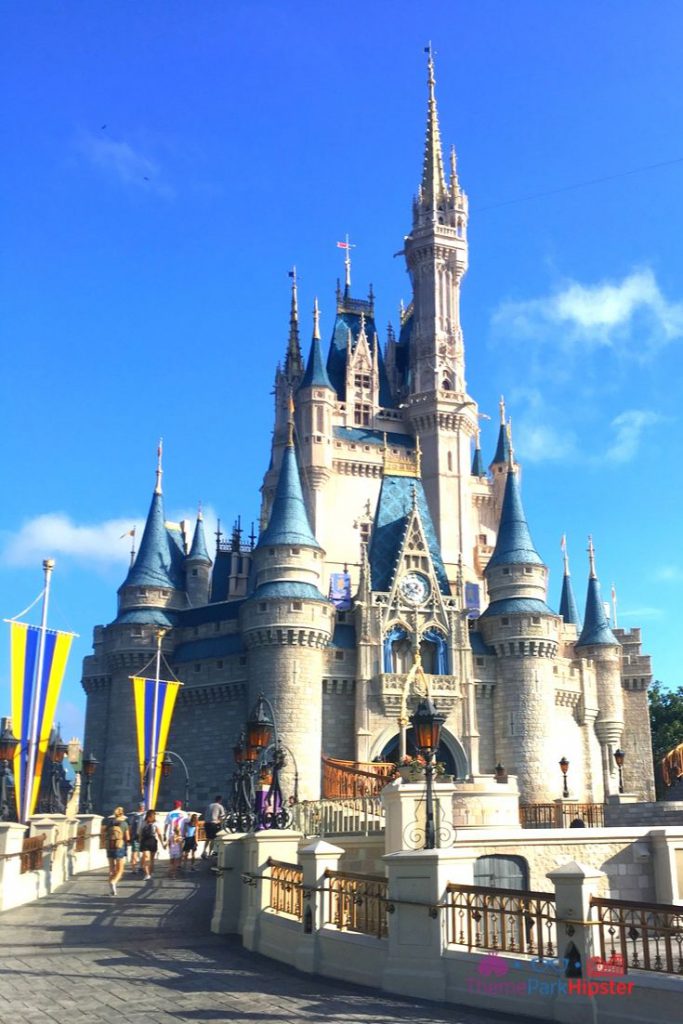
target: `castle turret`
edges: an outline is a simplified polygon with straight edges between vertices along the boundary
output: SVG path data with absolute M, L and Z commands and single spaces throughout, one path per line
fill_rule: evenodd
M 300 781 L 299 798 L 316 799 L 320 797 L 322 726 L 322 695 L 323 657 L 334 627 L 334 608 L 320 591 L 324 554 L 312 531 L 306 510 L 293 440 L 293 424 L 290 420 L 288 444 L 284 452 L 269 521 L 254 550 L 255 589 L 242 607 L 240 614 L 241 629 L 248 652 L 249 699 L 252 704 L 261 692 L 276 706 L 283 742 L 293 753 Z M 291 756 L 285 774 L 285 788 L 292 792 L 294 766 Z
M 205 537 L 202 512 L 200 507 L 198 514 L 191 549 L 185 560 L 186 587 L 189 604 L 194 607 L 208 603 L 210 594 L 212 561 L 208 553 Z
M 422 479 L 449 578 L 455 578 L 461 559 L 468 575 L 475 579 L 474 562 L 475 535 L 470 514 L 471 501 L 470 444 L 478 427 L 477 406 L 466 390 L 463 335 L 460 314 L 460 287 L 468 265 L 467 221 L 469 200 L 459 184 L 453 156 L 450 185 L 446 182 L 436 102 L 434 64 L 430 49 L 428 60 L 428 91 L 427 124 L 421 183 L 413 207 L 412 227 L 403 244 L 413 291 L 412 313 L 400 335 L 407 348 L 409 389 L 404 404 L 412 432 L 420 437 L 422 448 Z
M 506 420 L 505 401 L 502 395 L 499 402 L 500 418 L 500 424 L 495 453 L 489 467 L 493 478 L 493 487 L 494 505 L 496 509 L 501 509 L 507 476 L 507 471 L 510 458 L 510 430 Z
M 581 621 L 574 595 L 569 568 L 569 560 L 566 548 L 566 540 L 563 536 L 563 553 L 564 569 L 560 603 L 559 608 L 559 613 L 563 619 L 565 624 L 574 625 L 579 631 L 581 628 Z
M 480 431 L 477 429 L 475 440 L 475 448 L 472 462 L 471 471 L 471 476 L 478 478 L 484 477 L 486 472 L 484 468 L 480 443 Z
M 323 489 L 331 476 L 333 459 L 333 427 L 332 422 L 336 399 L 336 395 L 323 360 L 321 349 L 318 302 L 316 297 L 313 314 L 314 322 L 312 339 L 307 363 L 296 398 L 299 450 L 309 490 L 310 505 L 315 533 L 319 535 L 324 533 L 325 525 L 323 521 Z
M 624 705 L 620 671 L 621 647 L 609 624 L 602 599 L 600 585 L 595 568 L 595 555 L 592 538 L 589 538 L 589 578 L 583 627 L 576 645 L 577 654 L 592 661 L 595 671 L 598 712 L 595 724 L 595 730 L 601 746 L 605 797 L 618 792 L 618 782 L 613 753 L 619 748 L 624 727 Z
M 496 545 L 485 572 L 491 602 L 479 620 L 481 632 L 498 657 L 498 678 L 494 698 L 496 748 L 488 754 L 502 762 L 509 772 L 518 776 L 522 801 L 528 802 L 547 801 L 557 796 L 556 785 L 557 742 L 554 733 L 555 694 L 553 664 L 558 646 L 560 620 L 546 604 L 548 570 L 533 544 L 522 504 L 517 471 L 510 451 L 503 504 Z M 579 756 L 580 736 L 571 737 Z M 482 770 L 493 769 L 494 760 L 489 767 L 482 764 Z

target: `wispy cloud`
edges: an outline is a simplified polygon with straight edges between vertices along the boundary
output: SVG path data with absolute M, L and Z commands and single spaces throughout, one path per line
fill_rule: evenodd
M 574 459 L 577 455 L 577 443 L 575 433 L 570 429 L 564 429 L 556 424 L 556 414 L 551 412 L 543 395 L 539 389 L 531 388 L 517 388 L 510 393 L 510 409 L 521 410 L 514 418 L 513 443 L 517 454 L 521 459 L 531 462 L 557 461 L 565 459 Z
M 613 433 L 613 437 L 604 454 L 605 458 L 614 463 L 624 463 L 630 461 L 638 452 L 643 434 L 650 427 L 662 421 L 663 417 L 650 410 L 640 410 L 634 409 L 625 411 L 614 418 L 610 423 Z
M 175 191 L 163 178 L 161 166 L 155 161 L 125 141 L 115 139 L 105 134 L 96 135 L 91 133 L 82 134 L 79 143 L 79 149 L 88 162 L 110 178 L 126 186 L 148 190 L 164 198 L 173 198 Z
M 619 281 L 605 281 L 594 284 L 584 284 L 570 279 L 550 296 L 518 301 L 505 302 L 494 312 L 493 327 L 515 338 L 550 343 L 564 348 L 619 347 L 619 352 L 641 359 L 663 345 L 683 336 L 683 302 L 667 301 L 650 267 L 634 271 Z
M 683 581 L 683 568 L 677 565 L 666 565 L 658 568 L 654 571 L 653 576 L 654 581 L 663 583 Z
M 654 618 L 660 617 L 665 611 L 661 608 L 650 606 L 644 606 L 631 609 L 619 611 L 619 620 L 626 618 L 630 619 L 633 618 L 637 619 Z
M 14 533 L 5 534 L 1 555 L 1 559 L 5 564 L 18 567 L 35 566 L 36 562 L 48 555 L 60 559 L 65 559 L 99 570 L 108 566 L 126 565 L 130 557 L 131 538 L 127 534 L 135 525 L 137 547 L 140 543 L 145 520 L 145 516 L 111 519 L 97 523 L 83 524 L 75 522 L 69 515 L 58 512 L 39 515 L 27 521 Z M 211 550 L 212 535 L 215 530 L 216 516 L 210 508 L 204 513 L 207 544 Z M 170 511 L 168 519 L 172 521 L 188 520 L 191 533 L 196 513 Z

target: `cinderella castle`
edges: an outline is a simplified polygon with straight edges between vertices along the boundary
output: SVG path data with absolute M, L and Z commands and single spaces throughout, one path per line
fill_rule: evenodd
M 440 711 L 447 714 L 439 757 L 460 781 L 493 776 L 497 763 L 516 776 L 524 803 L 552 801 L 563 792 L 558 758 L 569 759 L 568 790 L 579 801 L 601 803 L 618 790 L 614 751 L 625 751 L 625 788 L 642 800 L 655 799 L 646 690 L 651 680 L 650 658 L 641 653 L 640 629 L 614 629 L 605 611 L 591 542 L 585 604 L 576 601 L 565 553 L 561 594 L 548 594 L 548 567 L 536 549 L 522 500 L 519 469 L 502 400 L 497 444 L 488 468 L 481 449 L 478 406 L 467 390 L 459 292 L 468 266 L 468 199 L 458 180 L 454 153 L 446 175 L 438 123 L 433 60 L 429 53 L 426 137 L 422 173 L 403 250 L 412 286 L 412 302 L 401 312 L 400 331 L 379 343 L 373 296 L 353 297 L 347 248 L 345 288 L 337 287 L 335 322 L 328 348 L 323 349 L 316 302 L 310 346 L 302 353 L 296 279 L 293 275 L 288 343 L 276 372 L 273 442 L 262 488 L 260 531 L 246 543 L 238 526 L 210 552 L 200 513 L 191 537 L 165 519 L 160 463 L 140 547 L 118 592 L 118 613 L 110 625 L 94 627 L 94 652 L 84 661 L 83 686 L 87 695 L 85 746 L 103 763 L 92 783 L 96 810 L 130 803 L 139 792 L 131 677 L 149 663 L 162 628 L 164 658 L 182 682 L 168 744 L 187 764 L 195 807 L 224 788 L 232 769 L 232 748 L 259 693 L 272 701 L 289 755 L 286 782 L 290 794 L 296 766 L 300 799 L 321 796 L 321 763 L 326 756 L 363 765 L 395 759 L 406 746 L 406 716 L 414 706 L 416 669 Z

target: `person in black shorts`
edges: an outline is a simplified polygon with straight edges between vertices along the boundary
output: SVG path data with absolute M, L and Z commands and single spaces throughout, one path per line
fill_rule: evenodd
M 225 817 L 226 811 L 222 804 L 222 797 L 220 794 L 215 797 L 213 802 L 209 804 L 204 815 L 205 831 L 205 835 L 206 839 L 204 849 L 202 853 L 202 859 L 206 859 L 213 850 L 213 841 L 216 837 L 220 828 L 221 821 Z
M 160 843 L 165 847 L 165 841 L 156 823 L 156 814 L 154 810 L 148 810 L 143 824 L 140 831 L 140 848 L 144 877 L 145 881 L 150 881 L 152 876 L 156 854 Z

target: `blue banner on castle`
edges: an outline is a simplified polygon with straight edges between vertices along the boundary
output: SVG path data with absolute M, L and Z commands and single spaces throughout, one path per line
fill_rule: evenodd
M 465 583 L 465 604 L 467 611 L 468 618 L 475 618 L 479 616 L 480 612 L 480 588 L 478 584 L 470 583 Z
M 351 578 L 348 572 L 332 573 L 330 579 L 329 598 L 338 610 L 342 611 L 351 609 Z

